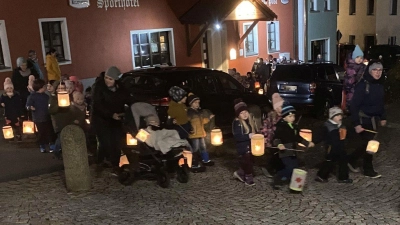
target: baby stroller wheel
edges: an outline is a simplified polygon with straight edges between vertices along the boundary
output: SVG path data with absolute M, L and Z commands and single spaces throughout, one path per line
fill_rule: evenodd
M 121 169 L 121 173 L 118 176 L 118 181 L 122 184 L 128 186 L 126 185 L 131 185 L 134 181 L 134 174 L 129 169 L 129 165 L 124 165 L 119 169 Z
M 178 182 L 183 183 L 187 183 L 189 180 L 189 175 L 188 168 L 187 164 L 183 165 L 181 166 L 183 167 L 179 167 L 176 172 L 176 178 Z
M 158 172 L 157 175 L 157 183 L 160 187 L 164 188 L 168 188 L 170 184 L 170 179 L 168 173 L 164 167 L 161 167 Z

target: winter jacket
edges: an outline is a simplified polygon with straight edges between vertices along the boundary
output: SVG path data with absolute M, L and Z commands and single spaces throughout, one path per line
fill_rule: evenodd
M 286 148 L 292 149 L 296 149 L 297 145 L 297 143 L 300 143 L 306 146 L 310 143 L 303 138 L 302 138 L 299 133 L 299 129 L 296 124 L 290 124 L 282 119 L 276 124 L 276 127 L 274 139 L 274 145 L 277 146 L 282 143 Z M 287 150 L 280 150 L 279 153 L 279 157 L 281 158 L 291 156 L 296 156 L 296 152 L 295 151 Z
M 256 133 L 257 128 L 256 127 L 253 131 L 250 125 L 250 120 L 254 121 L 254 117 L 251 113 L 249 117 L 249 118 L 246 122 L 249 128 L 250 129 L 248 133 L 245 133 L 245 130 L 241 123 L 239 119 L 235 119 L 232 124 L 232 132 L 234 136 L 234 138 L 236 142 L 237 151 L 239 155 L 243 155 L 250 151 L 251 140 L 249 134 L 252 133 Z
M 12 82 L 14 86 L 14 90 L 18 92 L 21 96 L 21 97 L 26 99 L 26 98 L 29 94 L 29 92 L 27 88 L 29 79 L 29 75 L 25 76 L 22 76 L 20 72 L 20 67 L 16 67 L 18 68 L 15 68 L 12 76 Z M 30 74 L 35 76 L 35 79 L 39 78 L 38 77 L 37 73 L 32 70 L 30 70 Z
M 18 120 L 23 114 L 23 104 L 20 95 L 16 92 L 14 92 L 13 96 L 9 97 L 6 93 L 2 94 L 0 98 L 0 103 L 4 103 L 5 107 L 4 116 L 6 119 L 11 120 L 12 123 L 16 123 Z
M 49 81 L 52 80 L 60 80 L 61 78 L 61 71 L 56 57 L 49 54 L 47 55 L 46 56 L 46 62 L 47 78 Z
M 365 73 L 363 77 L 357 85 L 355 86 L 354 93 L 350 106 L 351 118 L 355 126 L 363 124 L 372 124 L 372 117 L 376 117 L 381 120 L 386 120 L 386 114 L 384 106 L 384 94 L 385 94 L 383 82 L 383 75 L 379 80 L 375 80 L 369 73 L 367 68 Z
M 272 146 L 272 142 L 274 137 L 274 133 L 276 129 L 276 126 L 277 122 L 282 118 L 274 111 L 272 111 L 268 113 L 267 118 L 263 121 L 263 125 L 261 129 L 261 133 L 264 135 L 265 139 L 265 145 L 266 147 L 270 147 Z
M 349 106 L 354 93 L 354 88 L 357 83 L 362 77 L 364 73 L 366 67 L 363 63 L 357 64 L 355 62 L 351 57 L 351 55 L 350 55 L 346 62 L 347 65 L 344 85 L 344 89 L 346 94 L 346 103 L 348 108 Z
M 39 75 L 37 77 L 41 79 L 44 79 L 44 76 L 37 61 L 31 60 L 33 59 L 28 58 L 27 61 L 27 65 L 30 70 L 34 73 L 31 74 L 35 74 Z
M 189 119 L 187 113 L 187 108 L 185 104 L 178 103 L 172 100 L 169 103 L 168 114 L 170 117 L 176 120 L 178 125 L 182 125 L 188 123 L 189 121 Z
M 322 141 L 324 141 L 325 147 L 327 151 L 326 159 L 329 160 L 338 160 L 347 157 L 347 154 L 345 148 L 345 139 L 343 140 L 340 139 L 340 129 L 344 129 L 346 128 L 342 125 L 336 124 L 335 122 L 331 120 L 327 120 L 322 127 L 317 130 L 313 133 L 313 141 L 314 143 L 318 143 Z
M 26 106 L 29 110 L 32 105 L 35 109 L 36 110 L 32 110 L 32 114 L 33 120 L 36 123 L 40 123 L 50 121 L 49 106 L 48 108 L 49 100 L 49 96 L 45 93 L 33 93 L 28 97 L 27 101 Z
M 210 119 L 205 117 L 202 112 L 201 110 L 196 110 L 192 108 L 189 108 L 187 113 L 193 130 L 192 129 L 192 133 L 189 136 L 190 139 L 198 138 L 202 138 L 206 137 L 206 133 L 204 127 L 205 124 L 209 123 Z

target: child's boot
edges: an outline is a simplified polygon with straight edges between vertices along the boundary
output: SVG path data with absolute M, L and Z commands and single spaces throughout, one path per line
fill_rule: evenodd
M 49 149 L 50 154 L 51 153 L 54 152 L 55 148 L 55 145 L 54 144 L 50 144 Z
M 201 155 L 203 164 L 206 166 L 213 166 L 215 163 L 209 159 L 209 155 L 208 152 L 202 152 Z
M 255 184 L 253 180 L 253 175 L 251 174 L 246 174 L 245 177 L 245 184 L 248 186 L 254 186 Z

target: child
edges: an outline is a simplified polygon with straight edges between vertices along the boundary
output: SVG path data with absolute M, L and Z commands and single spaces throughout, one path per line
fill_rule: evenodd
M 188 103 L 190 107 L 187 112 L 193 131 L 189 136 L 193 150 L 192 148 L 192 153 L 199 151 L 201 155 L 202 161 L 205 166 L 213 166 L 214 162 L 209 159 L 209 155 L 206 149 L 205 139 L 206 135 L 204 128 L 204 124 L 207 124 L 214 115 L 210 115 L 209 119 L 204 117 L 200 109 L 200 98 L 193 94 L 194 93 L 189 93 L 188 98 Z
M 75 86 L 73 82 L 69 80 L 67 80 L 63 83 L 65 83 L 67 93 L 69 94 L 71 99 L 74 98 L 72 97 L 74 92 L 75 92 Z
M 2 107 L 5 107 L 4 117 L 6 122 L 5 125 L 9 125 L 14 128 L 13 129 L 16 134 L 17 141 L 21 141 L 21 125 L 20 123 L 23 112 L 22 100 L 20 96 L 17 92 L 14 91 L 14 87 L 12 82 L 10 78 L 8 76 L 5 80 L 4 85 L 4 92 L 1 96 L 0 98 L 0 102 Z
M 296 152 L 288 149 L 296 149 L 297 143 L 301 143 L 306 146 L 310 147 L 314 147 L 314 143 L 307 141 L 299 135 L 299 130 L 296 124 L 292 123 L 295 121 L 295 108 L 287 103 L 289 102 L 284 102 L 282 108 L 282 119 L 277 123 L 275 132 L 274 141 L 274 145 L 278 147 L 279 151 L 279 156 L 284 166 L 274 177 L 274 188 L 277 189 L 282 184 L 290 182 L 293 170 L 298 166 L 298 161 L 296 156 Z
M 251 143 L 251 137 L 256 133 L 257 129 L 255 121 L 253 115 L 249 114 L 247 106 L 241 99 L 235 99 L 234 104 L 235 115 L 236 117 L 233 122 L 232 127 L 234 138 L 236 142 L 237 151 L 239 156 L 240 169 L 234 172 L 233 176 L 240 181 L 245 183 L 246 185 L 251 186 L 255 185 L 253 178 L 253 158 L 250 147 Z
M 329 119 L 325 122 L 323 127 L 324 131 L 322 132 L 317 132 L 317 134 L 325 134 L 321 137 L 325 140 L 325 147 L 327 150 L 326 161 L 324 161 L 322 165 L 317 174 L 315 181 L 324 183 L 328 181 L 328 177 L 333 170 L 336 163 L 339 167 L 338 176 L 338 183 L 352 183 L 353 179 L 349 179 L 349 173 L 347 164 L 348 162 L 347 158 L 347 154 L 345 150 L 345 136 L 340 134 L 341 129 L 345 129 L 342 125 L 342 121 L 343 111 L 338 107 L 333 107 L 329 109 Z M 320 141 L 317 137 L 316 142 Z
M 175 128 L 178 132 L 181 139 L 187 139 L 189 136 L 190 131 L 191 133 L 191 126 L 187 113 L 187 108 L 185 104 L 187 99 L 186 95 L 186 91 L 179 87 L 175 86 L 174 86 L 170 88 L 169 93 L 172 99 L 169 103 L 168 116 L 173 119 L 173 123 L 175 124 Z
M 46 150 L 46 145 L 54 142 L 54 133 L 50 118 L 49 111 L 49 96 L 45 93 L 46 89 L 46 85 L 44 81 L 40 79 L 38 79 L 33 82 L 32 88 L 36 92 L 31 94 L 28 98 L 26 105 L 27 109 L 32 110 L 32 116 L 38 131 L 38 140 L 40 147 L 40 151 L 45 154 Z M 55 147 L 54 144 L 50 144 L 50 152 L 53 152 Z
M 59 81 L 51 80 L 52 81 L 48 81 L 47 85 L 47 89 L 46 94 L 50 96 L 48 97 L 50 97 L 55 94 L 55 90 L 56 91 L 53 85 L 55 82 L 58 82 L 59 85 Z
M 81 92 L 75 91 L 73 93 L 73 99 L 72 104 L 73 108 L 72 110 L 74 114 L 74 123 L 79 125 L 80 126 L 85 130 L 87 130 L 86 127 L 85 116 L 86 118 L 86 104 L 84 101 L 84 96 Z

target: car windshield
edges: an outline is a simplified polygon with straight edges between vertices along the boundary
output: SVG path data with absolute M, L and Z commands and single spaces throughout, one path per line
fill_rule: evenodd
M 313 75 L 312 71 L 310 67 L 304 65 L 303 67 L 302 65 L 296 66 L 282 65 L 277 67 L 273 74 L 273 79 L 278 80 L 288 81 L 305 80 L 309 81 L 313 79 Z

